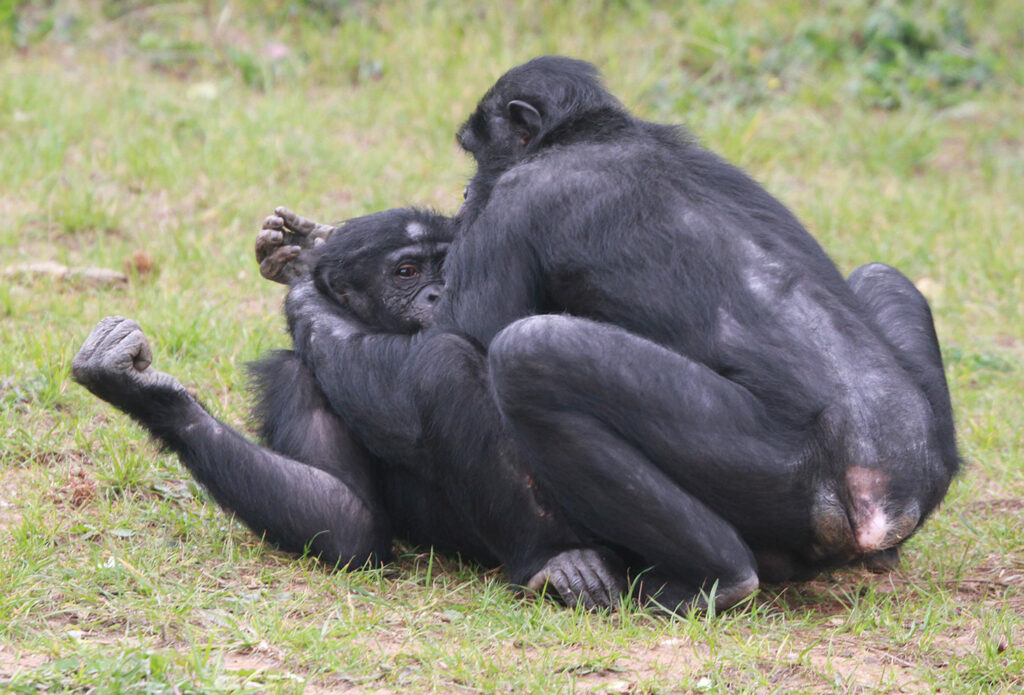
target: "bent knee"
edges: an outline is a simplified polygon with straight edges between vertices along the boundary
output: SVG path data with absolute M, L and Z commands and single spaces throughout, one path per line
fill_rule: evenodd
M 514 322 L 498 333 L 493 340 L 488 351 L 489 364 L 493 376 L 515 373 L 530 372 L 557 364 L 564 357 L 581 353 L 580 343 L 583 339 L 582 334 L 586 326 L 592 323 L 584 319 L 562 315 L 547 314 L 528 317 Z
M 847 282 L 856 295 L 898 292 L 905 295 L 921 296 L 915 285 L 905 275 L 895 268 L 880 262 L 872 262 L 856 268 L 847 278 Z
M 336 524 L 308 541 L 303 551 L 317 557 L 327 565 L 337 569 L 355 569 L 378 566 L 391 560 L 391 536 L 388 524 L 381 514 L 365 509 L 357 513 L 342 526 Z

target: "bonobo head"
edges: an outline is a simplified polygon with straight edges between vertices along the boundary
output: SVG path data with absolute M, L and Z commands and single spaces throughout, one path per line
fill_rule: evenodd
M 416 209 L 393 209 L 347 221 L 339 227 L 320 248 L 313 272 L 314 281 L 318 291 L 335 302 L 371 330 L 401 333 L 414 332 L 429 323 L 443 287 L 442 266 L 452 235 L 449 218 Z
M 588 62 L 557 56 L 543 56 L 511 69 L 500 78 L 481 99 L 475 111 L 459 129 L 457 139 L 461 147 L 475 158 L 479 169 L 467 191 L 467 202 L 482 193 L 486 195 L 497 176 L 522 159 L 544 147 L 583 137 L 590 139 L 609 127 L 630 119 L 620 102 L 603 88 L 598 70 Z

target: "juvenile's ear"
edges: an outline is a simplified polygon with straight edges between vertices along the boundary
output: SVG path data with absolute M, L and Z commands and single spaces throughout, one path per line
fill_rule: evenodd
M 347 305 L 346 294 L 349 288 L 335 264 L 318 263 L 314 268 L 313 273 L 314 285 L 322 296 L 333 299 L 339 304 L 343 306 Z
M 520 138 L 524 146 L 534 139 L 541 130 L 542 120 L 539 111 L 529 103 L 519 100 L 511 100 L 507 105 L 509 119 L 512 129 Z

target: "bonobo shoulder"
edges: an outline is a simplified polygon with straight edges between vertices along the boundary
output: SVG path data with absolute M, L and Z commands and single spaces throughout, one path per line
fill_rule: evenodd
M 644 161 L 641 149 L 616 143 L 594 143 L 549 148 L 519 163 L 502 174 L 496 182 L 491 194 L 492 202 L 498 197 L 509 203 L 519 199 L 529 200 L 532 206 L 549 198 L 557 199 L 569 193 L 573 194 L 605 192 L 612 195 L 622 190 L 623 179 L 632 176 Z

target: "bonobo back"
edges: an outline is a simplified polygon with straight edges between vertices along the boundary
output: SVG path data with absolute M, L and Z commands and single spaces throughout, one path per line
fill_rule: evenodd
M 744 172 L 693 142 L 683 130 L 637 120 L 605 91 L 595 70 L 566 59 L 542 58 L 507 72 L 488 93 L 460 131 L 459 141 L 476 159 L 479 167 L 457 219 L 460 232 L 446 271 L 449 295 L 441 312 L 445 325 L 498 348 L 492 359 L 500 402 L 526 433 L 538 418 L 529 411 L 545 401 L 558 405 L 553 420 L 567 419 L 568 403 L 596 418 L 598 433 L 650 457 L 647 462 L 623 451 L 620 466 L 630 472 L 650 463 L 744 531 L 746 540 L 823 566 L 873 554 L 901 543 L 941 500 L 958 465 L 948 394 L 927 303 L 901 274 L 846 281 L 828 256 L 790 211 Z M 655 420 L 664 413 L 639 402 L 631 412 L 617 412 L 602 403 L 652 397 L 647 388 L 676 394 L 661 407 L 674 415 L 674 431 L 641 436 L 640 417 Z M 661 372 L 639 375 L 630 372 L 640 353 L 651 365 L 664 363 Z M 562 386 L 528 387 L 523 383 L 531 369 Z M 723 494 L 715 479 L 730 470 L 734 495 Z M 542 321 L 534 314 L 564 314 L 570 321 Z M 623 367 L 607 366 L 605 353 L 616 353 Z M 534 452 L 553 445 L 538 432 Z M 601 457 L 580 442 L 581 456 Z M 557 466 L 570 465 L 559 456 L 545 453 Z M 599 369 L 613 370 L 593 387 Z M 559 364 L 560 373 L 543 367 L 544 360 Z M 760 447 L 763 459 L 744 457 Z M 738 480 L 759 481 L 758 491 Z M 799 514 L 780 514 L 780 504 Z

